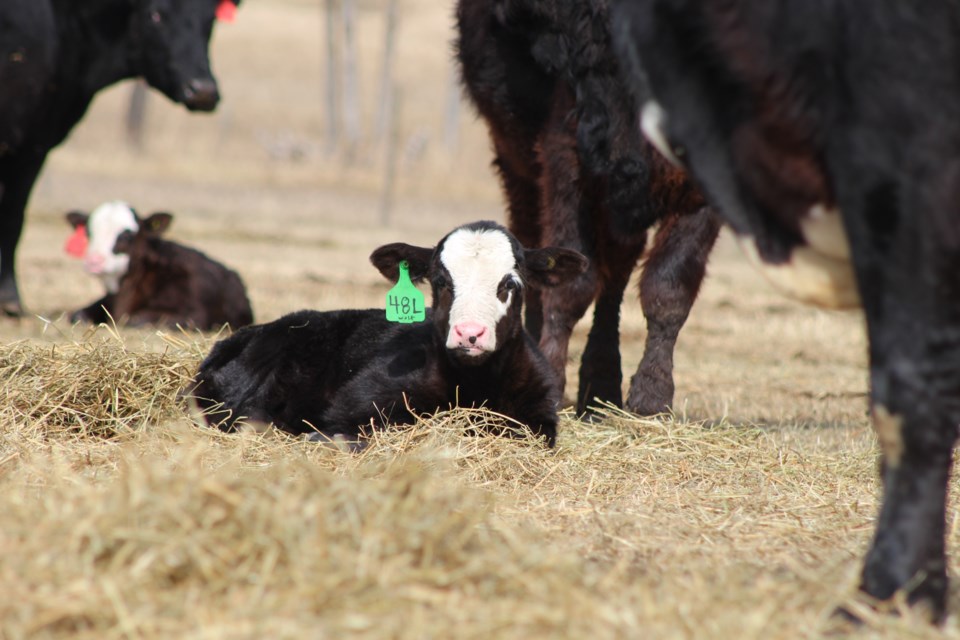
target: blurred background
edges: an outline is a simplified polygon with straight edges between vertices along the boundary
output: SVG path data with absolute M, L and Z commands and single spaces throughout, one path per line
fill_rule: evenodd
M 143 214 L 163 209 L 176 215 L 169 237 L 195 247 L 238 271 L 245 280 L 257 322 L 267 322 L 293 310 L 381 307 L 388 286 L 367 260 L 378 245 L 396 241 L 432 245 L 456 225 L 479 219 L 506 220 L 485 126 L 462 98 L 454 61 L 454 3 L 434 0 L 246 0 L 233 23 L 216 25 L 210 54 L 223 99 L 215 114 L 192 114 L 148 89 L 137 126 L 129 126 L 137 83 L 127 81 L 101 93 L 66 143 L 52 152 L 31 201 L 19 257 L 21 292 L 30 315 L 19 322 L 0 322 L 0 340 L 21 337 L 54 339 L 72 335 L 63 313 L 86 305 L 102 295 L 100 284 L 62 251 L 70 230 L 63 217 L 69 209 L 90 210 L 105 200 L 126 199 Z M 750 422 L 790 420 L 806 424 L 864 423 L 865 353 L 861 315 L 817 310 L 782 298 L 745 263 L 730 236 L 724 233 L 712 256 L 706 282 L 678 344 L 676 355 L 677 410 L 693 417 L 728 418 Z M 646 332 L 634 282 L 626 296 L 621 329 L 625 384 L 641 359 Z M 591 311 L 572 340 L 567 389 L 576 389 L 580 354 Z
M 51 312 L 93 300 L 98 284 L 71 267 L 67 292 L 60 289 L 60 256 L 49 252 L 68 233 L 62 214 L 73 208 L 89 210 L 106 199 L 126 199 L 143 214 L 162 209 L 176 214 L 171 237 L 199 247 L 242 272 L 259 318 L 267 319 L 306 305 L 326 308 L 323 284 L 330 280 L 376 281 L 379 277 L 365 259 L 378 243 L 402 239 L 431 243 L 460 222 L 481 218 L 503 219 L 498 186 L 492 173 L 486 131 L 462 99 L 453 62 L 453 4 L 424 0 L 259 0 L 243 3 L 233 24 L 217 24 L 211 44 L 212 65 L 223 97 L 217 112 L 209 115 L 191 114 L 152 91 L 127 81 L 99 93 L 87 115 L 64 144 L 52 153 L 33 196 L 19 253 L 25 301 L 31 311 Z M 47 274 L 38 288 L 35 265 Z M 256 286 L 262 277 L 270 286 Z

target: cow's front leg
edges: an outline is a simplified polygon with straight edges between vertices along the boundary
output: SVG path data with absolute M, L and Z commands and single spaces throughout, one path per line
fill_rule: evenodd
M 861 591 L 883 602 L 902 592 L 909 603 L 928 610 L 933 620 L 940 621 L 945 613 L 948 583 L 945 553 L 946 505 L 949 479 L 960 420 L 960 253 L 924 248 L 937 246 L 914 241 L 907 233 L 905 242 L 889 252 L 888 260 L 861 260 L 858 273 L 870 347 L 871 418 L 882 450 L 881 475 L 884 493 L 875 534 L 863 568 Z M 941 283 L 935 290 L 916 285 L 916 277 Z
M 883 408 L 874 408 L 876 429 L 889 431 L 890 441 L 883 446 L 890 451 L 884 454 L 883 475 L 884 496 L 876 532 L 862 572 L 861 590 L 873 598 L 883 601 L 892 598 L 897 591 L 904 591 L 908 603 L 928 608 L 933 621 L 940 621 L 945 613 L 948 581 L 945 554 L 945 511 L 948 477 L 952 459 L 951 444 L 946 444 L 938 451 L 924 451 L 896 442 L 898 429 L 910 430 L 911 426 L 900 422 L 901 418 L 887 413 Z
M 934 346 L 929 339 L 918 336 L 916 342 L 927 342 L 927 347 L 919 358 L 875 353 L 872 368 L 872 422 L 882 449 L 881 473 L 883 486 L 883 498 L 874 538 L 863 568 L 861 586 L 863 592 L 881 601 L 891 599 L 898 590 L 904 592 L 908 603 L 927 608 L 933 621 L 939 621 L 945 612 L 948 582 L 945 553 L 945 514 L 953 448 L 957 437 L 957 414 L 958 390 L 953 390 L 960 376 L 960 362 L 948 362 L 958 354 L 956 346 L 946 348 L 939 356 L 934 353 L 945 345 Z M 936 332 L 930 331 L 926 336 L 933 337 Z
M 706 271 L 707 260 L 720 229 L 720 220 L 710 208 L 703 208 L 692 215 L 673 215 L 662 221 L 655 237 L 654 244 L 646 261 L 640 283 L 642 308 L 647 324 L 647 338 L 642 360 L 631 380 L 626 406 L 628 410 L 641 415 L 654 415 L 669 410 L 672 406 L 674 391 L 673 358 L 676 341 L 697 296 Z
M 24 314 L 17 283 L 15 258 L 24 223 L 25 211 L 30 194 L 45 159 L 45 154 L 31 153 L 23 153 L 4 157 L 0 164 L 0 313 L 10 317 L 18 317 Z

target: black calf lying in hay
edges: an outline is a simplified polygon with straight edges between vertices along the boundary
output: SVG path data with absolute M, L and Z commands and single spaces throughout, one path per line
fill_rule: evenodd
M 371 254 L 371 261 L 385 277 L 394 281 L 406 267 L 413 281 L 430 280 L 434 304 L 424 323 L 396 324 L 389 321 L 382 309 L 296 312 L 271 323 L 249 327 L 216 344 L 199 369 L 192 392 L 210 423 L 231 431 L 238 420 L 269 424 L 292 433 L 316 432 L 330 438 L 339 435 L 355 440 L 369 429 L 412 422 L 415 413 L 428 413 L 454 406 L 484 406 L 526 426 L 554 446 L 561 390 L 551 367 L 521 325 L 521 311 L 524 286 L 553 287 L 569 281 L 586 269 L 586 259 L 575 251 L 558 248 L 524 249 L 508 230 L 492 222 L 478 222 L 455 229 L 433 249 L 398 243 L 382 246 Z

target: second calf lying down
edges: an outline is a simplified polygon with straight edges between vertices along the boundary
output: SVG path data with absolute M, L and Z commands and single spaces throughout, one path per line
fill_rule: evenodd
M 142 220 L 128 204 L 108 201 L 89 214 L 73 210 L 66 218 L 76 231 L 68 246 L 68 252 L 83 258 L 85 270 L 102 280 L 107 292 L 104 297 L 71 314 L 71 321 L 106 322 L 111 318 L 130 325 L 159 324 L 210 330 L 229 324 L 235 329 L 253 322 L 252 311 L 243 282 L 237 273 L 196 250 L 161 237 L 173 220 L 170 213 L 155 213 Z

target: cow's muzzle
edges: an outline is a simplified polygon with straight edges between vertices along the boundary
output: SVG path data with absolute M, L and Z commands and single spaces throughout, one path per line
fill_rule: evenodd
M 218 103 L 220 98 L 216 82 L 212 79 L 198 79 L 191 80 L 182 87 L 183 101 L 184 105 L 191 111 L 211 111 L 215 109 Z

